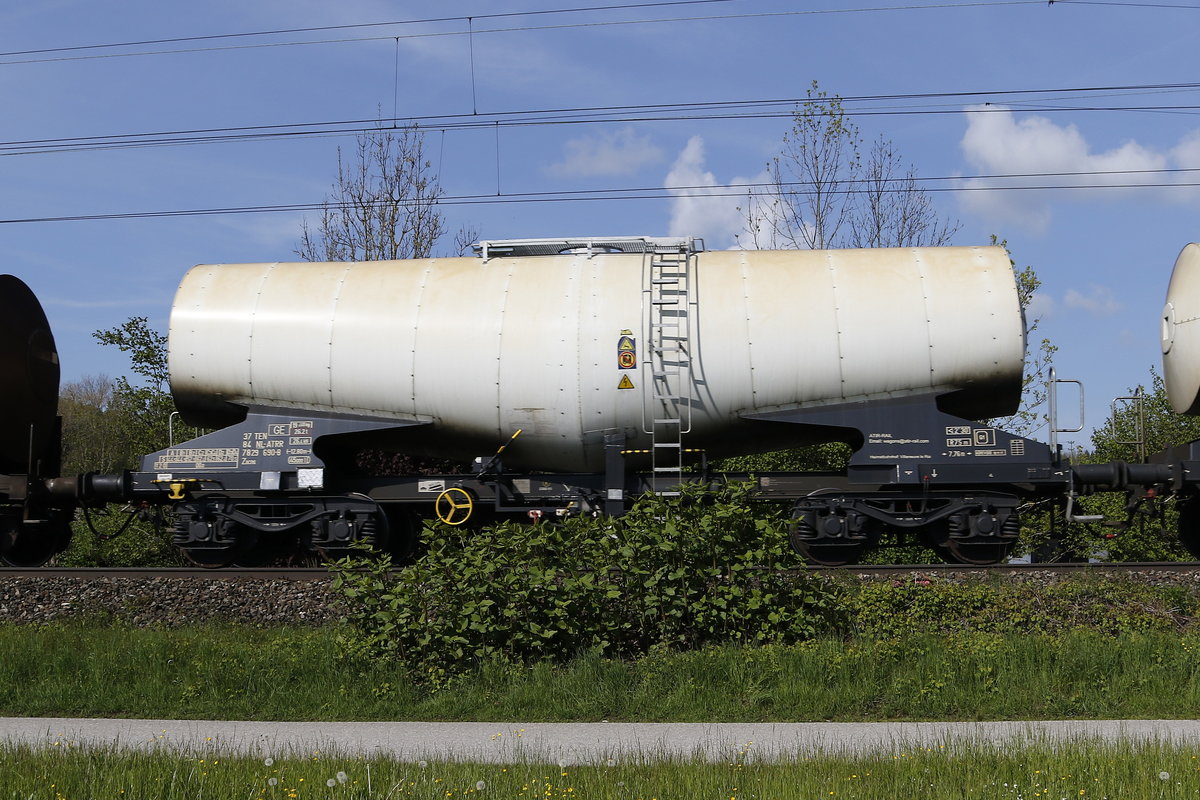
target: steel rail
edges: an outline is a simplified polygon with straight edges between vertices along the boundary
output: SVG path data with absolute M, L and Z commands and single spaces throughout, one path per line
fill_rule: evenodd
M 948 574 L 1043 574 L 1060 572 L 1081 574 L 1124 573 L 1151 571 L 1200 574 L 1200 561 L 1185 562 L 1049 562 L 1045 563 L 978 565 L 945 563 L 882 565 L 861 564 L 832 567 L 813 566 L 794 570 L 798 572 L 857 575 L 917 573 L 925 575 Z M 79 567 L 73 568 L 51 567 L 29 568 L 0 567 L 0 580 L 8 578 L 66 578 L 81 579 L 114 578 L 179 580 L 194 579 L 250 581 L 261 580 L 319 581 L 332 578 L 331 573 L 326 567 L 258 568 L 235 568 L 209 569 L 193 567 L 151 568 L 116 567 Z

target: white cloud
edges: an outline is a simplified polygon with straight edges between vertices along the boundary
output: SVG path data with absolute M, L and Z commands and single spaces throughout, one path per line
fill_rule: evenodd
M 1061 126 L 1042 116 L 1027 116 L 1019 119 L 1008 109 L 996 106 L 975 106 L 967 109 L 968 125 L 960 144 L 966 160 L 981 174 L 1105 173 L 1101 174 L 1052 175 L 1042 178 L 1021 177 L 1010 179 L 970 179 L 963 181 L 962 203 L 968 211 L 993 220 L 1017 223 L 1031 230 L 1042 231 L 1049 224 L 1051 199 L 1062 199 L 1062 193 L 1022 190 L 986 191 L 986 187 L 1013 186 L 1113 186 L 1103 192 L 1092 190 L 1070 192 L 1070 199 L 1089 199 L 1123 191 L 1120 187 L 1135 184 L 1155 184 L 1162 181 L 1162 175 L 1126 172 L 1133 170 L 1159 170 L 1168 166 L 1168 156 L 1131 141 L 1104 152 L 1093 152 L 1084 136 L 1075 125 Z M 1195 155 L 1200 160 L 1200 142 L 1196 142 Z
M 652 143 L 649 136 L 638 136 L 630 126 L 614 132 L 603 132 L 598 135 L 586 136 L 569 140 L 565 143 L 563 160 L 547 168 L 549 174 L 566 177 L 617 175 L 629 175 L 646 166 L 660 161 L 663 156 L 662 150 Z
M 1064 305 L 1068 308 L 1081 310 L 1099 316 L 1111 316 L 1121 310 L 1121 305 L 1112 289 L 1096 284 L 1090 284 L 1086 294 L 1073 288 L 1067 290 L 1064 299 Z
M 670 236 L 699 236 L 705 239 L 707 246 L 714 249 L 732 246 L 737 235 L 743 231 L 745 221 L 738 207 L 745 202 L 745 191 L 739 188 L 751 182 L 744 178 L 735 178 L 728 184 L 721 184 L 712 172 L 706 169 L 703 139 L 694 135 L 677 157 L 666 177 L 665 184 L 670 187 L 686 187 L 670 190 L 673 197 L 669 230 Z

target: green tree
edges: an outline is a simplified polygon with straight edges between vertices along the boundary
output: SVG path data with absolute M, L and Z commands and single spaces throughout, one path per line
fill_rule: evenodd
M 155 452 L 170 445 L 173 432 L 175 442 L 195 437 L 200 432 L 172 417 L 176 410 L 169 389 L 167 336 L 150 327 L 146 317 L 131 317 L 119 326 L 94 332 L 93 337 L 103 344 L 116 347 L 131 357 L 130 371 L 142 380 L 136 385 L 124 377 L 118 377 L 113 385 L 109 416 L 131 453 L 139 455 Z
M 1112 561 L 1168 561 L 1190 557 L 1180 535 L 1179 499 L 1173 497 L 1146 499 L 1120 492 L 1102 492 L 1078 498 L 1073 511 L 1075 516 L 1100 516 L 1104 520 L 1074 524 L 1061 530 L 1061 547 L 1082 556 L 1102 552 Z M 1170 405 L 1162 377 L 1151 368 L 1150 386 L 1140 385 L 1130 390 L 1128 398 L 1115 404 L 1109 418 L 1092 433 L 1092 451 L 1073 454 L 1073 461 L 1084 465 L 1114 462 L 1143 463 L 1147 457 L 1200 437 L 1200 419 L 1176 414 Z
M 1042 283 L 1031 266 L 1018 267 L 1018 262 L 1009 255 L 1016 285 L 1018 301 L 1025 324 L 1026 351 L 1024 362 L 1021 403 L 1017 411 L 1011 416 L 990 421 L 998 427 L 1024 437 L 1033 438 L 1048 425 L 1048 381 L 1054 354 L 1058 348 L 1047 338 L 1042 338 L 1037 344 L 1035 349 L 1031 349 L 1030 343 L 1036 341 L 1036 335 L 1041 319 L 1031 316 L 1031 304 Z M 992 234 L 991 244 L 1003 247 L 1008 252 L 1008 242 Z
M 1091 457 L 1099 462 L 1114 460 L 1133 462 L 1143 461 L 1144 457 L 1200 438 L 1200 418 L 1176 414 L 1169 403 L 1163 378 L 1151 367 L 1149 391 L 1143 384 L 1129 390 L 1129 399 L 1118 404 L 1105 422 L 1093 432 Z
M 64 420 L 64 471 L 68 474 L 92 471 L 106 473 L 139 468 L 141 456 L 169 446 L 172 427 L 177 440 L 195 437 L 200 432 L 177 421 L 171 425 L 175 407 L 170 395 L 166 336 L 150 327 L 145 317 L 133 317 L 117 327 L 94 332 L 93 336 L 103 344 L 113 346 L 130 355 L 130 372 L 141 380 L 136 384 L 123 376 L 113 380 L 106 377 L 88 378 L 64 386 L 60 403 Z M 55 559 L 60 566 L 176 566 L 183 562 L 171 544 L 168 529 L 136 517 L 137 508 L 113 506 L 79 513 L 74 523 L 71 546 Z

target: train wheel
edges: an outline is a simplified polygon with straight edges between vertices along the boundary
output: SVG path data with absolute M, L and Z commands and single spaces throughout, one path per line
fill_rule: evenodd
M 238 555 L 236 547 L 180 547 L 182 553 L 186 559 L 197 566 L 208 569 L 214 569 L 226 567 L 233 564 Z
M 64 521 L 56 520 L 26 524 L 22 520 L 9 518 L 0 522 L 0 561 L 9 566 L 21 568 L 40 567 L 56 554 L 65 549 L 70 540 L 71 534 L 69 524 Z
M 964 564 L 987 565 L 1000 563 L 1010 555 L 1014 542 L 992 542 L 988 541 L 978 542 L 965 541 L 951 538 L 946 545 L 947 553 L 954 562 Z
M 849 564 L 857 563 L 866 547 L 866 543 L 858 542 L 841 542 L 833 543 L 826 541 L 808 541 L 793 539 L 793 548 L 809 563 L 821 566 L 843 566 Z
M 392 508 L 385 511 L 388 528 L 388 535 L 385 550 L 393 559 L 395 564 L 407 564 L 414 560 L 420 547 L 420 536 L 423 526 L 420 516 L 412 510 L 400 508 Z
M 1180 542 L 1193 557 L 1200 558 L 1200 494 L 1187 499 L 1184 503 L 1179 505 L 1178 534 Z
M 293 559 L 299 552 L 299 544 L 295 535 L 289 535 L 285 533 L 264 533 L 248 529 L 239 529 L 239 550 L 233 562 L 237 567 L 254 568 L 269 566 Z M 247 537 L 243 545 L 243 533 Z

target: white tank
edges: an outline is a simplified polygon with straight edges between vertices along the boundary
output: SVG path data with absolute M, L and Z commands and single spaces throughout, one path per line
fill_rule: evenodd
M 671 297 L 681 287 L 655 285 L 650 254 L 577 254 L 348 263 L 280 263 L 201 265 L 187 272 L 177 292 L 170 323 L 170 378 L 176 403 L 189 421 L 211 427 L 237 421 L 243 406 L 335 412 L 433 423 L 397 437 L 398 448 L 462 458 L 489 453 L 519 428 L 524 433 L 504 455 L 507 464 L 558 470 L 601 469 L 604 432 L 623 431 L 632 447 L 647 447 L 655 410 L 652 347 L 663 333 L 652 324 L 673 317 L 684 322 L 679 334 L 690 356 L 676 380 L 687 447 L 705 448 L 714 456 L 784 447 L 815 439 L 798 425 L 794 439 L 778 439 L 780 426 L 745 420 L 742 414 L 929 393 L 944 394 L 942 410 L 972 419 L 1013 413 L 1020 399 L 1024 351 L 1024 326 L 1008 254 L 998 247 L 820 251 L 720 251 L 695 254 L 687 271 L 686 295 Z
M 1200 244 L 1192 243 L 1185 246 L 1175 262 L 1161 319 L 1161 341 L 1163 356 L 1163 376 L 1169 399 L 1174 410 L 1182 414 L 1200 414 Z

